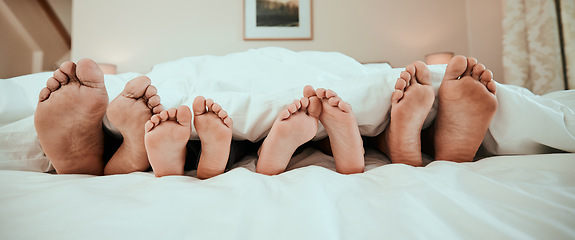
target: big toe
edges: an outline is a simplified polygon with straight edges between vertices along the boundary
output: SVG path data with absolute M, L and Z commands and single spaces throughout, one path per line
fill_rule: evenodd
M 197 96 L 194 100 L 192 105 L 193 111 L 195 115 L 200 115 L 205 113 L 206 111 L 206 99 L 202 96 Z
M 104 87 L 104 76 L 101 70 L 98 66 L 93 60 L 89 59 L 82 59 L 77 62 L 75 67 L 76 72 L 75 73 L 78 80 L 83 84 L 92 87 Z M 70 73 L 63 69 L 66 74 Z M 72 79 L 74 77 L 69 75 Z
M 418 61 L 417 61 L 413 63 L 413 65 L 415 68 L 415 76 L 416 76 L 415 80 L 419 83 L 425 85 L 431 85 L 430 72 L 429 68 L 427 66 L 424 62 Z
M 453 57 L 448 64 L 445 73 L 444 80 L 456 80 L 465 73 L 465 72 L 467 68 L 467 59 L 465 56 L 459 55 L 454 57 Z
M 151 83 L 151 81 L 148 77 L 144 76 L 139 76 L 129 81 L 126 85 L 123 91 L 124 96 L 132 98 L 139 98 L 143 97 Z
M 187 126 L 191 126 L 192 116 L 192 115 L 191 111 L 189 107 L 185 105 L 182 105 L 177 108 L 177 112 L 176 117 L 177 121 L 180 125 Z

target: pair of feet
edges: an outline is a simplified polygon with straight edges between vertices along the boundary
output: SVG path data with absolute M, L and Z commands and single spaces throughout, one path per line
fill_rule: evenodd
M 164 110 L 156 90 L 149 78 L 142 76 L 129 81 L 120 95 L 108 105 L 108 97 L 102 72 L 92 60 L 82 59 L 76 64 L 69 62 L 64 63 L 47 82 L 47 87 L 41 90 L 38 106 L 35 113 L 35 125 L 41 145 L 45 153 L 58 173 L 80 173 L 97 175 L 123 173 L 147 170 L 151 165 L 157 176 L 174 175 L 183 174 L 186 154 L 186 146 L 191 132 L 192 116 L 191 110 L 185 106 Z M 222 108 L 211 100 L 198 97 L 193 102 L 194 118 L 193 124 L 202 142 L 202 151 L 198 168 L 198 178 L 208 178 L 224 172 L 228 158 L 233 123 Z M 104 135 L 102 129 L 102 120 L 105 114 L 110 121 L 120 132 L 123 138 L 122 144 L 105 167 L 103 162 L 104 144 Z
M 496 88 L 492 72 L 474 58 L 467 58 L 463 56 L 455 56 L 448 64 L 438 95 L 438 113 L 430 132 L 429 138 L 434 148 L 435 159 L 459 162 L 467 162 L 472 161 L 485 136 L 497 108 L 497 100 L 495 96 Z M 422 127 L 435 99 L 435 94 L 431 83 L 429 70 L 424 62 L 414 62 L 403 71 L 396 83 L 395 89 L 391 99 L 391 119 L 390 123 L 383 133 L 378 137 L 378 148 L 388 155 L 392 162 L 408 164 L 414 166 L 422 166 L 421 135 Z
M 256 168 L 256 172 L 268 175 L 274 175 L 284 172 L 292 156 L 297 148 L 309 141 L 316 135 L 318 127 L 318 121 L 322 123 L 328 134 L 331 148 L 334 158 L 337 172 L 345 174 L 360 173 L 364 171 L 364 153 L 361 137 L 356 120 L 350 105 L 342 100 L 334 91 L 321 88 L 315 89 L 309 85 L 304 87 L 303 92 L 304 97 L 291 103 L 287 108 L 279 113 L 269 133 L 258 152 L 259 157 Z

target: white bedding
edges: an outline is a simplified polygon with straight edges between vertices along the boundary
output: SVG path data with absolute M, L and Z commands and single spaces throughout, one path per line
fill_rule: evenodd
M 575 91 L 562 91 L 539 97 L 522 88 L 499 84 L 497 94 L 499 106 L 481 150 L 488 155 L 524 154 L 512 156 L 498 156 L 466 164 L 437 161 L 422 169 L 392 163 L 379 152 L 368 149 L 366 153 L 366 173 L 346 176 L 334 172 L 334 159 L 310 148 L 293 158 L 286 173 L 270 177 L 253 173 L 255 156 L 248 157 L 229 172 L 206 181 L 197 180 L 193 171 L 182 177 L 155 178 L 151 172 L 100 177 L 81 175 L 56 175 L 45 173 L 52 167 L 40 148 L 33 126 L 33 115 L 38 93 L 52 73 L 39 73 L 0 81 L 0 239 L 33 239 L 44 238 L 67 239 L 135 238 L 262 239 L 278 238 L 289 239 L 371 239 L 375 238 L 404 239 L 469 239 L 571 239 L 575 238 L 575 115 Z M 382 132 L 388 121 L 389 100 L 395 81 L 403 69 L 384 65 L 363 65 L 340 53 L 294 52 L 279 48 L 265 48 L 223 56 L 191 57 L 157 65 L 148 74 L 167 108 L 190 103 L 197 94 L 214 99 L 234 118 L 234 139 L 260 140 L 265 136 L 278 112 L 293 100 L 299 98 L 304 85 L 331 88 L 352 105 L 363 135 L 372 136 Z M 126 82 L 141 74 L 125 73 L 118 75 L 106 75 L 106 83 L 111 100 L 122 90 Z M 438 88 L 446 65 L 430 65 L 434 87 Z M 325 137 L 325 131 L 320 127 L 316 138 Z M 434 117 L 435 107 L 428 119 L 428 125 Z M 549 154 L 563 151 L 572 153 Z
M 277 176 L 266 176 L 247 170 L 253 166 L 253 161 L 246 163 L 247 168 L 239 167 L 227 173 L 205 181 L 189 177 L 171 177 L 155 178 L 152 173 L 138 173 L 100 177 L 81 175 L 54 175 L 43 173 L 16 171 L 0 171 L 0 239 L 282 239 L 575 239 L 575 160 L 575 154 L 547 154 L 522 156 L 496 157 L 472 163 L 459 164 L 442 161 L 434 162 L 422 169 L 398 164 L 391 164 L 375 168 L 362 174 L 342 175 L 324 167 L 310 166 L 296 169 Z M 301 159 L 334 167 L 329 157 L 310 150 L 302 153 Z M 378 166 L 384 163 L 376 157 L 367 165 Z

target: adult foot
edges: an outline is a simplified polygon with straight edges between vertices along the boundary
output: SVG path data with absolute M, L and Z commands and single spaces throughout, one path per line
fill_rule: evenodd
M 477 151 L 483 140 L 497 108 L 497 100 L 495 95 L 496 89 L 496 85 L 491 71 L 486 69 L 483 64 L 478 64 L 476 59 L 462 56 L 456 56 L 450 62 L 447 67 L 445 75 L 439 90 L 439 101 L 438 114 L 434 124 L 435 159 L 459 162 L 465 162 L 472 161 Z
M 121 145 L 105 167 L 105 174 L 115 174 L 128 173 L 136 171 L 146 171 L 150 166 L 146 152 L 144 141 L 145 132 L 144 127 L 146 123 L 151 117 L 153 113 L 157 113 L 163 110 L 156 88 L 151 84 L 151 80 L 148 77 L 140 76 L 128 82 L 123 90 L 110 104 L 107 110 L 107 116 L 110 121 L 119 131 L 122 135 L 123 141 Z
M 275 175 L 284 172 L 292 156 L 298 147 L 311 140 L 317 134 L 319 116 L 320 116 L 322 108 L 321 100 L 314 95 L 309 98 L 305 97 L 295 101 L 282 111 L 278 115 L 268 135 L 264 141 L 259 151 L 259 156 L 256 168 L 256 172 L 268 175 Z
M 359 130 L 358 125 L 350 105 L 342 100 L 334 91 L 321 88 L 314 91 L 311 86 L 304 87 L 304 97 L 309 97 L 316 96 L 322 101 L 322 111 L 319 117 L 320 121 L 326 130 L 328 135 L 336 167 L 336 171 L 343 174 L 363 173 L 365 167 L 363 143 Z
M 228 115 L 226 111 L 222 110 L 221 106 L 210 99 L 206 100 L 203 96 L 199 96 L 194 99 L 193 105 L 194 119 L 194 125 L 201 142 L 201 152 L 197 172 L 197 177 L 201 179 L 207 179 L 218 175 L 224 173 L 230 154 L 230 148 L 232 137 L 233 121 Z
M 76 65 L 72 62 L 65 62 L 60 67 L 46 83 L 47 87 L 41 90 L 34 120 L 40 143 L 47 157 L 51 162 L 57 173 L 102 175 L 103 171 L 104 138 L 102 130 L 102 120 L 105 114 L 108 103 L 108 97 L 102 72 L 91 59 L 81 59 Z
M 390 123 L 383 133 L 378 136 L 378 147 L 382 151 L 390 158 L 393 163 L 402 163 L 414 166 L 422 166 L 421 141 L 420 135 L 424 122 L 432 107 L 435 98 L 435 94 L 431 83 L 429 70 L 424 62 L 418 61 L 412 64 L 407 66 L 405 71 L 402 72 L 396 83 L 394 92 L 391 98 L 391 118 Z
M 160 112 L 159 114 L 153 115 L 145 125 L 145 146 L 150 163 L 156 177 L 160 177 L 170 175 L 183 175 L 186 156 L 186 145 L 190 137 L 192 116 L 191 110 L 186 106 L 182 105 L 176 109 L 174 108 Z

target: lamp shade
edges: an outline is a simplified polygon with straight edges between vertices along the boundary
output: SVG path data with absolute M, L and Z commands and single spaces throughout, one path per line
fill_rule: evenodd
M 454 53 L 452 52 L 440 52 L 436 53 L 426 54 L 425 59 L 426 64 L 430 65 L 439 64 L 448 64 L 452 57 L 453 58 L 454 57 Z

